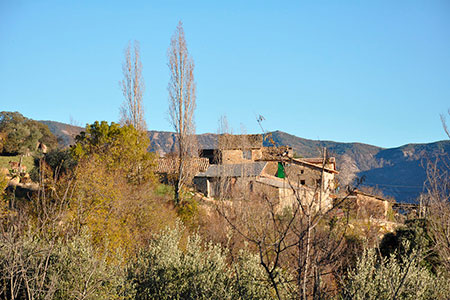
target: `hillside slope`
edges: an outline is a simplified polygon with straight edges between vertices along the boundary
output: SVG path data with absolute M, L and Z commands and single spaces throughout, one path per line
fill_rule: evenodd
M 64 147 L 68 146 L 74 143 L 74 140 L 75 136 L 79 134 L 84 128 L 63 123 L 54 121 L 44 120 L 42 120 L 38 122 L 40 122 L 48 126 L 50 130 L 57 138 L 59 146 Z
M 413 202 L 423 190 L 423 186 L 426 179 L 426 163 L 435 161 L 437 157 L 449 157 L 450 151 L 450 141 L 442 141 L 426 144 L 410 144 L 395 148 L 386 149 L 362 143 L 342 143 L 331 141 L 321 141 L 305 139 L 279 131 L 273 131 L 270 135 L 275 145 L 286 145 L 291 146 L 297 155 L 305 157 L 319 156 L 324 146 L 329 154 L 336 157 L 341 185 L 352 183 L 356 177 L 365 177 L 364 185 L 377 187 L 387 196 L 391 196 L 400 202 Z M 157 152 L 161 155 L 175 150 L 175 136 L 174 132 L 154 131 L 149 131 L 150 150 Z M 50 130 L 57 136 L 61 146 L 66 146 L 73 143 L 75 135 L 80 132 L 82 128 L 62 123 L 50 121 L 40 121 L 49 126 Z M 197 136 L 200 148 L 215 148 L 217 144 L 217 134 L 206 133 Z M 266 147 L 270 145 L 266 140 L 265 142 Z

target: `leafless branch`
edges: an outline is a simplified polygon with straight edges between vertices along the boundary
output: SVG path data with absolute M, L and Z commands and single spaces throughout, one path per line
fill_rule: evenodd
M 140 47 L 138 41 L 134 41 L 133 50 L 130 43 L 125 50 L 125 59 L 122 68 L 124 78 L 120 83 L 124 97 L 124 101 L 120 110 L 120 123 L 123 125 L 132 125 L 137 129 L 141 131 L 146 131 L 147 128 L 144 116 L 143 95 L 145 88 L 142 73 L 142 66 L 140 52 Z
M 195 130 L 194 113 L 196 106 L 196 86 L 194 78 L 194 62 L 188 51 L 183 28 L 181 21 L 180 21 L 172 38 L 170 46 L 168 50 L 168 64 L 171 76 L 168 87 L 169 97 L 169 113 L 170 121 L 176 133 L 178 158 L 179 158 L 177 178 L 175 185 L 175 202 L 179 203 L 179 193 L 189 177 L 189 171 L 186 164 L 188 158 L 196 155 L 196 147 Z

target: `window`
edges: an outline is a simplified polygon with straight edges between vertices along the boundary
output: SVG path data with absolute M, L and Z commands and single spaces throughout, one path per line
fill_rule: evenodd
M 251 160 L 252 158 L 252 151 L 250 150 L 243 150 L 243 158 L 246 159 Z
M 305 185 L 305 180 L 300 180 L 300 184 L 303 185 Z

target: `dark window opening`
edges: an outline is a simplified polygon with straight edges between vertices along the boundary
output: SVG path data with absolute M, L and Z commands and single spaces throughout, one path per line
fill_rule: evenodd
M 300 180 L 300 184 L 303 185 L 305 185 L 305 180 Z
M 244 150 L 243 153 L 243 158 L 246 159 L 251 160 L 252 158 L 252 151 L 250 150 Z

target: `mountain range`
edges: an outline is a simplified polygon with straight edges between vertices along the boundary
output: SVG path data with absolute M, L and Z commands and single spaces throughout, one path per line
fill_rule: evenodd
M 450 153 L 450 141 L 441 141 L 424 144 L 409 144 L 394 148 L 383 148 L 361 143 L 343 143 L 331 141 L 322 141 L 305 139 L 280 131 L 276 131 L 265 134 L 270 136 L 271 142 L 267 142 L 268 138 L 264 142 L 266 146 L 274 145 L 278 146 L 283 145 L 291 146 L 298 157 L 313 157 L 320 156 L 325 147 L 328 155 L 336 157 L 337 167 L 340 172 L 339 177 L 341 186 L 354 183 L 356 178 L 363 178 L 363 186 L 373 187 L 387 197 L 393 197 L 399 202 L 414 202 L 424 190 L 424 184 L 427 179 L 426 167 L 428 163 L 434 163 L 437 158 L 448 158 Z M 160 155 L 171 152 L 175 149 L 175 136 L 174 132 L 156 131 L 149 131 L 150 150 L 159 153 Z M 74 137 L 84 128 L 52 121 L 40 121 L 48 126 L 51 131 L 58 139 L 59 144 L 64 147 L 74 143 Z M 208 149 L 215 148 L 217 144 L 217 134 L 208 133 L 197 135 L 199 148 Z

